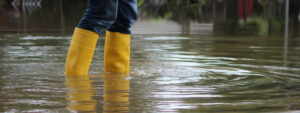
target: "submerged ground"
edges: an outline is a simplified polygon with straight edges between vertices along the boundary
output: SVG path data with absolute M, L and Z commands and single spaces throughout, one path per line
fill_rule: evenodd
M 300 39 L 290 39 L 288 48 L 284 48 L 283 38 L 277 37 L 226 37 L 191 35 L 187 36 L 181 35 L 134 35 L 132 39 L 131 69 L 132 71 L 130 77 L 115 75 L 103 75 L 103 52 L 104 38 L 102 37 L 99 41 L 91 68 L 89 76 L 80 78 L 65 78 L 64 73 L 64 64 L 69 42 L 72 36 L 42 35 L 0 35 L 0 112 L 61 112 L 84 111 L 95 111 L 99 112 L 108 111 L 116 111 L 131 112 L 135 113 L 180 112 L 184 113 L 197 112 L 220 112 L 224 113 L 263 112 L 300 112 Z

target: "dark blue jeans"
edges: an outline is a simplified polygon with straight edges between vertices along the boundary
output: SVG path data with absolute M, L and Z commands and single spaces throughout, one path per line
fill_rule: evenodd
M 136 0 L 90 0 L 88 3 L 88 7 L 85 13 L 79 23 L 77 27 L 93 31 L 99 34 L 99 35 L 103 32 L 103 28 L 105 28 L 110 31 L 113 32 L 118 32 L 128 34 L 130 34 L 130 28 L 132 25 L 137 19 L 137 4 Z

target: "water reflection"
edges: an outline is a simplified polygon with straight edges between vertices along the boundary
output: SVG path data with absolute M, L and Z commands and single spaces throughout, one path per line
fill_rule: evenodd
M 128 80 L 128 76 L 120 75 L 114 74 L 116 75 L 110 74 L 112 75 L 106 74 L 104 76 L 103 74 L 104 86 L 104 95 L 103 93 L 104 101 L 103 110 L 104 113 L 115 112 L 129 113 L 129 97 L 130 85 L 130 81 Z
M 91 81 L 89 77 L 90 76 L 66 76 L 66 80 L 65 83 L 67 87 L 68 91 L 68 96 L 67 100 L 70 101 L 70 102 L 67 108 L 68 108 L 71 110 L 77 111 L 80 112 L 96 112 L 96 108 L 97 102 L 94 98 L 94 92 Z
M 69 102 L 67 108 L 71 110 L 71 111 L 82 112 L 104 112 L 102 113 L 119 112 L 125 113 L 129 112 L 129 98 L 130 82 L 127 75 L 109 74 L 105 74 L 103 75 L 102 76 L 103 80 L 103 84 L 104 85 L 98 84 L 100 86 L 95 86 L 93 87 L 92 83 L 93 84 L 92 80 L 90 80 L 89 76 L 66 76 L 66 80 L 65 83 L 67 87 L 68 91 L 67 95 L 68 95 L 67 99 Z M 98 92 L 99 94 L 95 93 L 95 91 L 100 91 L 94 88 L 96 87 L 101 87 L 103 86 L 102 91 Z M 103 101 L 102 99 L 97 97 L 99 95 L 103 95 Z M 100 79 L 98 78 L 93 78 L 96 79 Z
M 87 77 L 64 77 L 63 73 L 64 69 L 65 57 L 71 36 L 64 36 L 48 35 L 44 36 L 12 35 L 1 35 L 0 42 L 0 112 L 77 112 L 81 111 L 102 112 L 106 111 L 135 112 L 222 112 L 226 111 L 230 112 L 246 112 L 250 111 L 259 112 L 286 112 L 299 110 L 300 65 L 300 39 L 290 38 L 289 50 L 288 58 L 286 62 L 288 65 L 284 66 L 283 37 L 226 37 L 191 35 L 133 35 L 132 40 L 132 57 L 131 68 L 132 72 L 130 76 L 107 75 L 103 75 L 103 48 L 104 43 L 100 43 L 95 53 L 96 60 L 93 61 L 90 72 L 94 74 Z M 100 42 L 104 42 L 101 38 Z
M 289 47 L 289 51 L 287 62 L 290 64 L 286 67 L 283 67 L 283 47 L 282 38 L 256 37 L 246 38 L 248 37 L 227 37 L 181 36 L 158 36 L 149 36 L 134 42 L 139 49 L 144 48 L 141 53 L 145 53 L 149 61 L 142 65 L 146 68 L 140 70 L 149 70 L 153 73 L 146 73 L 141 80 L 145 79 L 150 80 L 145 83 L 140 83 L 143 87 L 147 87 L 150 91 L 144 91 L 147 93 L 137 93 L 135 84 L 133 94 L 134 95 L 144 94 L 147 100 L 154 99 L 152 106 L 156 107 L 155 111 L 164 112 L 191 112 L 195 111 L 200 112 L 221 112 L 228 111 L 228 113 L 254 111 L 272 111 L 270 112 L 291 111 L 298 105 L 297 103 L 299 91 L 299 82 L 295 82 L 299 79 L 299 58 L 298 53 L 299 49 L 297 43 Z M 145 46 L 145 42 L 153 44 Z M 294 39 L 295 43 L 300 40 Z M 161 60 L 156 62 L 156 58 Z

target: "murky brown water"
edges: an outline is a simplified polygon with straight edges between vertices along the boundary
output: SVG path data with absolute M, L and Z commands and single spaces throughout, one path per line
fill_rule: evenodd
M 103 50 L 104 40 L 103 38 L 99 41 L 89 76 L 80 78 L 65 78 L 64 74 L 64 64 L 69 42 L 72 36 L 42 35 L 33 36 L 27 35 L 1 35 L 0 40 L 0 112 L 65 112 L 84 111 L 109 112 L 113 111 L 120 112 L 146 113 L 169 112 L 180 112 L 184 113 L 197 112 L 213 112 L 232 113 L 236 112 L 240 113 L 247 112 L 300 112 L 300 39 L 290 39 L 288 48 L 284 49 L 283 38 L 269 37 L 222 37 L 191 35 L 190 36 L 168 35 L 134 35 L 132 39 L 132 55 L 131 68 L 132 72 L 130 77 L 118 75 L 103 75 Z

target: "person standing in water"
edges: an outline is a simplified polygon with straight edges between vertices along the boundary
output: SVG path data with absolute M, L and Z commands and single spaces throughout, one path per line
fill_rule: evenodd
M 131 33 L 130 28 L 137 19 L 137 4 L 136 0 L 90 0 L 88 3 L 88 7 L 85 13 L 79 23 L 75 29 L 69 49 L 66 61 L 65 74 L 68 75 L 87 75 L 93 56 L 96 45 L 99 35 L 101 35 L 104 30 L 102 29 L 106 29 L 106 35 L 104 53 L 104 64 L 105 72 L 116 73 L 129 73 L 130 59 L 130 35 Z

